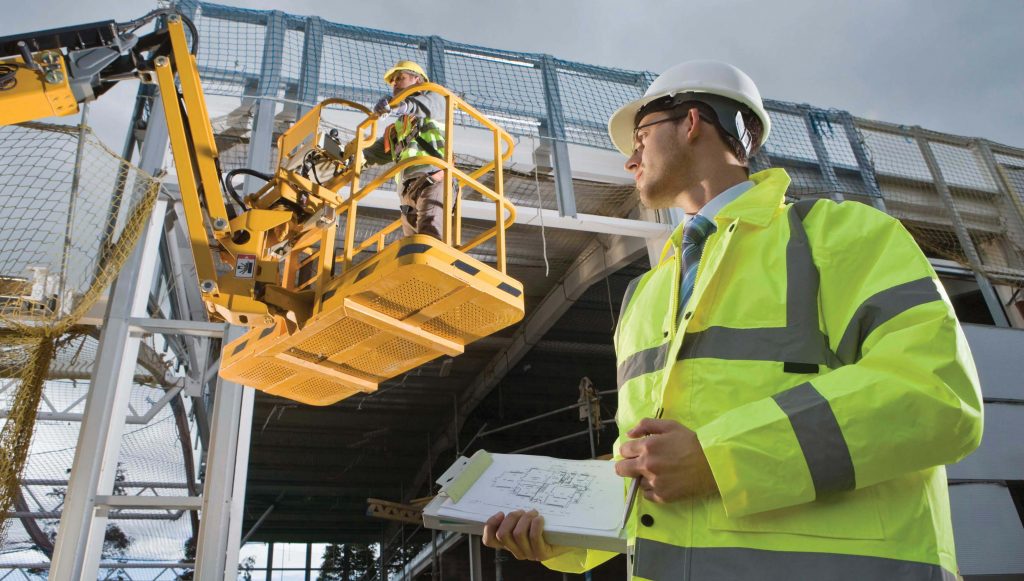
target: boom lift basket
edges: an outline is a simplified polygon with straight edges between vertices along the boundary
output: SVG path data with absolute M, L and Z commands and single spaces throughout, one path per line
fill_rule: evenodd
M 359 183 L 363 148 L 373 143 L 378 120 L 369 117 L 356 131 L 353 168 L 317 185 L 336 191 L 348 185 L 349 195 L 336 211 L 346 218 L 344 253 L 335 259 L 332 252 L 337 221 L 306 248 L 294 248 L 285 266 L 285 291 L 313 299 L 312 315 L 305 320 L 274 316 L 272 326 L 256 327 L 224 348 L 220 376 L 282 397 L 313 405 L 328 405 L 360 392 L 374 392 L 378 384 L 443 355 L 454 356 L 462 353 L 465 345 L 522 320 L 524 310 L 522 285 L 505 273 L 504 233 L 515 219 L 514 206 L 502 197 L 501 163 L 512 155 L 512 142 L 508 134 L 441 86 L 430 84 L 416 87 L 416 91 L 431 90 L 443 94 L 448 102 L 447 159 L 419 158 L 404 161 L 363 187 Z M 448 178 L 445 182 L 444 242 L 427 235 L 413 235 L 384 246 L 386 236 L 401 227 L 397 220 L 357 245 L 354 236 L 358 202 L 412 163 L 429 163 L 448 172 L 462 187 L 469 187 L 496 204 L 496 225 L 465 244 L 461 243 L 460 193 Z M 471 116 L 493 134 L 495 158 L 469 174 L 454 165 L 452 121 L 456 109 Z M 304 177 L 284 168 L 297 152 L 307 152 L 325 136 L 319 132 L 321 111 L 334 100 L 324 101 L 279 138 L 279 179 L 305 187 Z M 496 238 L 497 269 L 471 257 L 465 251 Z M 298 265 L 308 273 L 312 262 L 318 275 L 300 280 Z M 480 177 L 492 172 L 494 189 L 481 184 Z M 355 264 L 353 259 L 361 252 L 377 252 L 366 260 Z
M 331 281 L 321 299 L 320 314 L 311 318 L 302 329 L 289 333 L 286 322 L 279 318 L 275 326 L 253 329 L 224 348 L 221 371 L 222 377 L 277 395 L 312 405 L 326 405 L 354 394 L 376 390 L 377 384 L 443 355 L 454 356 L 461 354 L 465 345 L 514 323 L 522 318 L 522 287 L 515 280 L 429 236 L 416 235 L 391 244 L 383 253 Z

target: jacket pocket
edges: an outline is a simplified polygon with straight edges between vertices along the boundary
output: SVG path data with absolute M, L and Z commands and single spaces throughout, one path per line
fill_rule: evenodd
M 760 533 L 781 533 L 829 538 L 878 540 L 885 539 L 877 492 L 872 487 L 831 496 L 810 503 L 739 517 L 731 518 L 727 516 L 721 502 L 715 501 L 708 503 L 708 527 L 713 530 Z

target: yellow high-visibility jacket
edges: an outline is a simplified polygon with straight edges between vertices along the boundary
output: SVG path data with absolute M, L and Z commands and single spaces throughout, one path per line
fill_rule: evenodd
M 627 431 L 645 417 L 672 419 L 696 431 L 721 495 L 660 504 L 638 498 L 627 529 L 636 580 L 744 579 L 923 580 L 954 579 L 957 571 L 944 464 L 955 463 L 979 446 L 983 423 L 982 400 L 972 356 L 948 299 L 927 259 L 898 221 L 864 204 L 823 200 L 783 204 L 790 177 L 779 168 L 752 175 L 755 186 L 722 209 L 715 218 L 717 231 L 707 239 L 690 303 L 679 313 L 681 227 L 669 239 L 658 265 L 629 285 L 615 336 L 619 383 L 616 456 Z M 575 550 L 544 563 L 555 570 L 580 573 L 613 556 L 605 552 Z

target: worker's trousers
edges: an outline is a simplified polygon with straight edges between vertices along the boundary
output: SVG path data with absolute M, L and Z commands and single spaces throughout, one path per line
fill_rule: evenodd
M 416 234 L 426 234 L 441 240 L 442 234 L 444 211 L 444 171 L 438 170 L 429 174 L 422 174 L 404 181 L 400 195 L 401 217 L 404 237 Z

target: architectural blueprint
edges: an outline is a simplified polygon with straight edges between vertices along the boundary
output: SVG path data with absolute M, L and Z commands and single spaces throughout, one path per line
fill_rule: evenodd
M 439 515 L 469 520 L 485 520 L 498 511 L 506 512 L 535 509 L 544 516 L 546 530 L 565 528 L 617 532 L 624 508 L 624 480 L 615 474 L 612 462 L 595 460 L 566 460 L 540 456 L 491 454 L 491 463 L 461 497 L 456 503 L 450 499 L 442 505 Z

